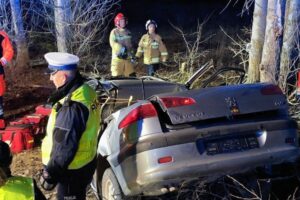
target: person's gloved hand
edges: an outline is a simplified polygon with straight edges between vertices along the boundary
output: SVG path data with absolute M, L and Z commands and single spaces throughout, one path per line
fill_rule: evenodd
M 40 177 L 40 181 L 42 188 L 48 191 L 49 191 L 55 188 L 55 187 L 57 183 L 57 181 L 51 177 L 49 173 L 48 173 L 45 168 L 42 172 L 42 173 Z
M 132 56 L 130 60 L 132 62 L 130 63 L 137 64 L 138 64 L 138 58 L 134 56 Z
M 7 61 L 3 56 L 0 60 L 0 64 L 4 67 L 7 66 L 8 62 Z
M 118 58 L 122 59 L 126 59 L 128 56 L 127 48 L 124 46 L 122 47 L 121 48 L 118 54 L 117 55 Z
M 168 60 L 164 58 L 160 61 L 162 61 L 162 63 L 166 63 L 167 61 Z

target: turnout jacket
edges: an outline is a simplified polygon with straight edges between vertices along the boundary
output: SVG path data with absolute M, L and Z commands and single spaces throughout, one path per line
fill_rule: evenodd
M 132 50 L 132 43 L 131 38 L 132 40 L 131 32 L 127 29 L 115 28 L 110 32 L 109 42 L 112 49 L 112 60 L 122 60 L 117 57 L 122 47 L 126 47 L 127 48 L 127 52 L 131 52 Z
M 7 65 L 7 64 L 13 57 L 14 53 L 13 48 L 8 36 L 4 31 L 0 31 L 0 96 L 3 96 L 5 92 L 6 88 L 6 84 L 4 78 L 4 71 L 3 67 Z
M 99 129 L 100 115 L 99 106 L 96 93 L 93 89 L 86 84 L 84 84 L 81 76 L 78 73 L 75 79 L 58 89 L 56 93 L 51 96 L 49 100 L 53 105 L 52 111 L 48 121 L 47 130 L 47 134 L 42 143 L 42 161 L 51 177 L 55 179 L 65 175 L 67 171 L 80 169 L 86 166 L 94 160 L 96 155 L 97 143 Z
M 2 63 L 6 63 L 10 61 L 13 57 L 14 53 L 13 48 L 8 36 L 4 31 L 0 31 L 0 59 Z
M 151 35 L 148 33 L 143 35 L 139 42 L 138 49 L 136 55 L 136 57 L 140 58 L 143 54 L 144 56 L 144 64 L 148 64 L 146 65 L 153 64 L 157 64 L 161 62 L 165 62 L 167 60 L 168 54 L 166 47 L 161 38 L 158 34 L 155 34 L 155 33 Z

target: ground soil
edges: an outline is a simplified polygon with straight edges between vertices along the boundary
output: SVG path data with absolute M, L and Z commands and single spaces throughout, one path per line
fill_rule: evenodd
M 5 71 L 6 75 L 6 83 L 7 87 L 6 92 L 4 96 L 4 111 L 6 119 L 11 119 L 17 117 L 23 113 L 30 112 L 28 111 L 33 110 L 36 105 L 46 103 L 47 99 L 51 93 L 55 90 L 53 85 L 49 79 L 49 75 L 45 75 L 45 66 L 41 66 L 34 68 L 29 68 L 30 72 L 27 71 L 22 74 L 19 73 L 17 74 L 14 73 L 13 69 L 9 68 Z

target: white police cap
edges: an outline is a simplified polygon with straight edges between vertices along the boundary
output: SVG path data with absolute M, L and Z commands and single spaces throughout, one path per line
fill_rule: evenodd
M 79 61 L 79 57 L 75 55 L 67 53 L 61 52 L 51 52 L 46 54 L 45 53 L 44 57 L 48 63 L 48 68 L 53 71 L 60 70 L 75 70 Z

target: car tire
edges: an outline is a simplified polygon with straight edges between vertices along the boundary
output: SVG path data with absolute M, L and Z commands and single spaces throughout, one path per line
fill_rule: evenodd
M 122 200 L 124 196 L 117 179 L 113 172 L 111 168 L 107 168 L 104 173 L 102 179 L 102 199 L 109 200 Z

